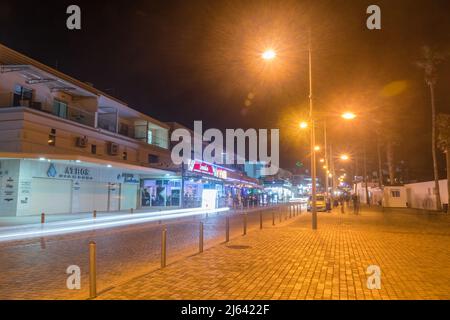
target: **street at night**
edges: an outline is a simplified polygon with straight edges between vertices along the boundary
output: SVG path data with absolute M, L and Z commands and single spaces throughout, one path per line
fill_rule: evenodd
M 387 315 L 381 307 L 398 307 L 403 318 L 416 313 L 416 309 L 437 310 L 423 303 L 447 307 L 450 296 L 450 93 L 450 4 L 449 0 L 241 0 L 15 1 L 0 0 L 0 304 L 14 308 L 14 315 L 33 308 L 16 308 L 13 303 L 68 304 L 64 312 L 94 316 L 87 308 L 108 310 L 117 316 L 130 317 L 130 309 L 152 317 L 187 319 L 273 319 L 297 318 L 310 310 L 315 315 Z

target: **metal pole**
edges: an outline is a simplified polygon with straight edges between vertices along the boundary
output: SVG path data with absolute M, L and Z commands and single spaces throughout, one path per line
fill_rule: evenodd
M 95 209 L 93 212 L 93 218 L 95 219 L 97 215 L 97 211 Z
M 334 161 L 332 148 L 332 144 L 330 142 L 329 151 L 329 156 L 330 172 L 332 176 L 331 180 L 332 184 L 331 189 L 331 196 L 333 199 L 334 195 L 334 192 L 337 184 L 336 181 L 335 166 Z
M 199 235 L 199 252 L 202 253 L 203 251 L 204 234 L 204 226 L 203 222 L 200 222 Z
M 45 213 L 41 213 L 41 224 L 44 224 L 45 222 Z
M 96 297 L 97 296 L 96 279 L 96 244 L 94 241 L 90 241 L 89 244 L 89 284 L 90 298 L 92 299 Z
M 247 215 L 245 212 L 243 215 L 243 235 L 246 235 L 247 233 Z
M 275 226 L 275 213 L 276 212 L 272 211 L 272 225 Z
M 329 178 L 328 173 L 329 169 L 328 158 L 327 135 L 327 130 L 326 117 L 324 120 L 324 157 L 326 169 L 325 170 L 325 182 L 326 192 L 325 192 L 327 199 L 329 196 Z
M 226 242 L 229 242 L 229 218 L 227 215 L 226 220 Z
M 167 231 L 165 226 L 162 231 L 161 240 L 161 268 L 162 268 L 166 267 L 166 248 L 167 242 L 166 244 L 167 238 Z
M 315 148 L 315 122 L 313 116 L 313 101 L 312 78 L 312 61 L 311 38 L 311 30 L 309 30 L 309 44 L 308 53 L 309 75 L 309 98 L 310 108 L 311 130 L 311 167 L 312 189 L 312 202 L 311 206 L 312 218 L 312 228 L 313 230 L 317 229 L 317 221 L 316 198 L 316 156 L 314 148 Z
M 260 213 L 260 229 L 263 229 L 263 219 L 262 210 Z

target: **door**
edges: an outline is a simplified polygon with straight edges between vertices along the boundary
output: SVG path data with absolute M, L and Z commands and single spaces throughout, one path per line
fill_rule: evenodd
M 43 212 L 47 214 L 55 214 L 53 213 L 62 214 L 71 213 L 72 184 L 72 180 L 51 179 L 43 178 L 33 178 L 31 190 L 32 193 L 30 205 L 30 214 L 39 214 Z
M 137 208 L 137 201 L 138 185 L 136 184 L 131 184 L 124 183 L 121 187 L 121 210 L 127 210 L 132 208 L 135 209 Z
M 88 182 L 83 181 L 79 183 L 79 203 L 78 212 L 92 212 L 93 210 L 102 211 L 107 211 L 108 207 L 108 184 L 104 183 Z
M 118 183 L 110 183 L 108 187 L 108 194 L 109 192 L 108 200 L 109 202 L 107 211 L 118 211 L 120 206 L 120 184 Z

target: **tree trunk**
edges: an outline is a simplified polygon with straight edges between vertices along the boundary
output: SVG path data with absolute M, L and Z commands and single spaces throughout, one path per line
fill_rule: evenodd
M 387 159 L 389 176 L 390 181 L 390 185 L 393 185 L 395 182 L 395 177 L 394 158 L 394 153 L 392 141 L 390 139 L 387 141 L 386 150 Z
M 449 213 L 450 201 L 450 147 L 447 143 L 446 154 L 446 158 L 447 176 L 447 191 L 448 195 L 447 206 L 447 213 Z
M 377 142 L 377 146 L 378 162 L 378 180 L 379 188 L 381 189 L 383 185 L 383 180 L 382 165 L 381 152 L 381 148 L 379 138 L 378 136 Z
M 370 201 L 368 188 L 367 173 L 367 169 L 366 152 L 366 147 L 364 143 L 364 164 L 363 162 L 364 168 L 364 177 L 363 181 L 365 185 L 365 193 L 366 203 L 370 208 Z
M 436 151 L 436 119 L 435 104 L 434 91 L 434 87 L 432 83 L 429 84 L 430 90 L 431 101 L 432 117 L 432 150 L 433 164 L 433 168 L 435 184 L 436 206 L 437 211 L 441 211 L 442 209 L 441 200 L 440 196 L 439 181 L 438 169 Z

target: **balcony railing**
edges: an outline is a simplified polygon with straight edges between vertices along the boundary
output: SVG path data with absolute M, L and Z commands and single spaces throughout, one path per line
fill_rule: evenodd
M 95 113 L 90 112 L 71 106 L 60 107 L 62 106 L 60 104 L 57 108 L 52 104 L 45 102 L 36 101 L 32 100 L 19 100 L 19 102 L 15 104 L 14 101 L 14 95 L 8 92 L 6 93 L 0 93 L 0 107 L 27 107 L 32 109 L 41 111 L 65 119 L 85 125 L 92 127 L 95 127 Z

